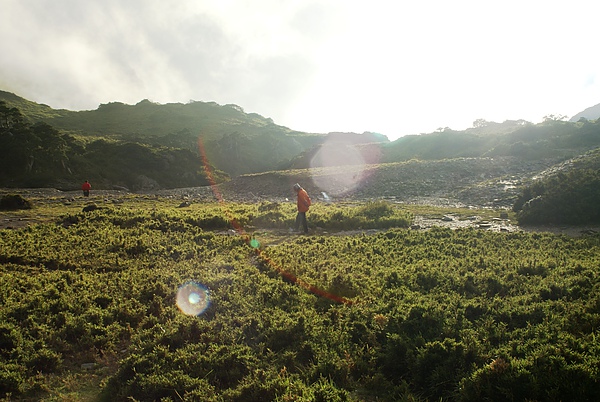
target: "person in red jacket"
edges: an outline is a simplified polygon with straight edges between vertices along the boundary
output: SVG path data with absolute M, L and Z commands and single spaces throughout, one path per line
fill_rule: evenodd
M 295 222 L 295 229 L 297 232 L 301 223 L 303 228 L 304 233 L 308 233 L 308 228 L 306 216 L 306 213 L 311 205 L 311 201 L 309 196 L 307 192 L 296 182 L 293 187 L 297 194 L 297 209 L 298 211 Z
M 90 190 L 91 188 L 91 184 L 86 180 L 82 185 L 81 189 L 82 189 L 84 197 L 89 197 Z

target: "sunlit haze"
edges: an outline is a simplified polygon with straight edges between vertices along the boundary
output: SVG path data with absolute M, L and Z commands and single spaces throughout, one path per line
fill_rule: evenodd
M 115 101 L 134 104 L 146 98 L 159 103 L 203 101 L 240 105 L 244 110 L 272 118 L 278 124 L 306 132 L 379 132 L 393 140 L 404 135 L 431 132 L 443 127 L 459 130 L 470 127 L 477 118 L 496 122 L 523 119 L 536 123 L 549 114 L 571 116 L 600 102 L 600 56 L 596 40 L 600 3 L 593 1 L 418 1 L 293 1 L 101 0 L 3 0 L 0 16 L 0 89 L 55 108 L 78 110 L 96 109 L 100 104 Z

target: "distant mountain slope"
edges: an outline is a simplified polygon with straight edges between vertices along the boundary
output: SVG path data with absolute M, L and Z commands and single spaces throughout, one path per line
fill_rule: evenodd
M 103 136 L 126 138 L 134 136 L 162 136 L 188 129 L 195 135 L 213 138 L 237 131 L 241 131 L 250 136 L 266 132 L 285 134 L 304 134 L 276 124 L 270 119 L 254 113 L 245 113 L 241 107 L 231 104 L 222 106 L 214 102 L 206 102 L 192 101 L 186 104 L 176 103 L 162 105 L 145 99 L 134 105 L 115 102 L 100 105 L 96 110 L 79 111 L 55 110 L 46 105 L 42 105 L 29 101 L 11 93 L 0 91 L 0 100 L 5 100 L 9 105 L 19 108 L 24 115 L 34 122 L 43 121 L 57 128 L 86 135 Z
M 470 157 L 516 157 L 526 160 L 537 160 L 547 158 L 558 158 L 567 159 L 589 150 L 600 146 L 600 121 L 583 124 L 555 120 L 552 120 L 537 124 L 519 122 L 510 129 L 504 127 L 502 131 L 494 135 L 486 132 L 482 134 L 475 130 L 469 129 L 462 131 L 446 130 L 429 134 L 408 136 L 403 137 L 391 143 L 384 148 L 383 157 L 383 162 L 393 162 L 413 159 L 436 160 L 449 158 Z
M 275 178 L 288 177 L 291 172 L 307 172 L 297 179 L 317 177 L 316 182 L 333 181 L 334 194 L 367 197 L 371 195 L 425 197 L 441 189 L 455 188 L 454 193 L 460 199 L 478 198 L 482 200 L 491 192 L 479 191 L 493 184 L 498 199 L 507 199 L 503 183 L 529 179 L 546 168 L 600 147 L 600 119 L 581 122 L 550 120 L 536 124 L 517 119 L 498 123 L 481 120 L 475 122 L 474 127 L 461 131 L 446 129 L 427 134 L 407 136 L 391 142 L 383 135 L 372 133 L 305 133 L 275 124 L 272 120 L 254 113 L 246 113 L 237 105 L 219 105 L 213 102 L 176 103 L 163 105 L 144 100 L 134 105 L 112 102 L 91 111 L 56 110 L 0 90 L 0 102 L 19 110 L 31 126 L 23 128 L 21 137 L 10 127 L 0 130 L 0 149 L 5 155 L 4 182 L 13 187 L 25 184 L 40 187 L 61 184 L 66 188 L 87 177 L 108 188 L 114 185 L 128 187 L 134 190 L 186 187 L 207 184 L 204 168 L 218 172 L 219 182 L 234 178 L 228 186 L 235 189 L 239 183 L 235 176 L 264 174 L 253 191 L 258 194 Z M 482 181 L 481 175 L 491 167 L 499 172 Z M 287 189 L 290 184 L 278 183 Z
M 595 120 L 599 118 L 600 118 L 600 103 L 591 107 L 587 108 L 581 112 L 580 112 L 573 116 L 570 120 L 572 122 L 576 122 L 580 120 L 582 118 L 584 118 L 588 120 Z
M 233 176 L 241 174 L 277 170 L 287 166 L 300 155 L 311 149 L 315 149 L 331 138 L 350 144 L 370 142 L 389 142 L 386 136 L 375 134 L 336 133 L 326 134 L 300 132 L 274 123 L 272 119 L 253 113 L 246 113 L 239 105 L 220 105 L 214 102 L 192 101 L 186 104 L 174 103 L 162 105 L 145 100 L 133 105 L 116 102 L 100 105 L 97 110 L 79 111 L 55 110 L 46 105 L 40 105 L 7 92 L 0 91 L 0 100 L 4 100 L 8 105 L 19 108 L 30 122 L 43 122 L 69 133 L 90 138 L 106 138 L 141 143 L 157 147 L 164 146 L 186 149 L 198 153 L 200 139 L 210 163 L 219 169 Z
M 199 139 L 212 165 L 232 175 L 276 169 L 282 164 L 322 141 L 324 135 L 299 132 L 276 124 L 271 119 L 252 113 L 245 113 L 241 107 L 234 105 L 219 105 L 213 102 L 193 102 L 161 105 L 145 100 L 135 105 L 129 105 L 117 102 L 101 105 L 96 110 L 80 111 L 55 110 L 46 105 L 42 105 L 29 101 L 11 93 L 0 91 L 0 101 L 5 101 L 8 106 L 18 108 L 31 124 L 43 122 L 70 134 L 91 139 L 99 138 L 139 143 L 157 147 L 164 146 L 185 149 L 199 154 Z
M 91 180 L 95 189 L 126 188 L 139 191 L 144 190 L 179 187 L 200 186 L 210 184 L 205 171 L 200 168 L 203 164 L 198 154 L 185 149 L 155 146 L 120 140 L 91 139 L 84 141 L 69 134 L 64 133 L 44 122 L 32 123 L 25 118 L 18 108 L 9 106 L 0 99 L 0 187 L 52 187 L 60 189 L 77 189 L 84 180 Z M 212 180 L 217 181 L 227 180 L 228 176 L 210 166 L 212 173 Z
M 0 90 L 0 101 L 4 101 L 10 106 L 18 108 L 25 117 L 32 123 L 60 117 L 65 114 L 74 113 L 66 110 L 60 110 L 54 109 L 47 105 L 33 102 L 18 96 L 12 93 Z

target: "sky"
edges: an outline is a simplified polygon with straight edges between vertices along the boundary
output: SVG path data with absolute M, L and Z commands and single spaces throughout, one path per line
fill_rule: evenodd
M 337 132 L 378 132 L 393 140 L 404 135 L 426 133 L 447 127 L 458 131 L 471 127 L 476 119 L 499 122 L 523 119 L 537 124 L 549 115 L 569 117 L 600 102 L 600 50 L 597 44 L 600 3 L 595 0 L 546 1 L 388 0 L 253 0 L 0 0 L 0 89 L 57 109 L 92 110 L 108 102 L 135 104 L 145 98 L 158 103 L 186 103 L 192 100 L 240 105 L 247 113 L 257 113 L 293 130 L 318 133 Z

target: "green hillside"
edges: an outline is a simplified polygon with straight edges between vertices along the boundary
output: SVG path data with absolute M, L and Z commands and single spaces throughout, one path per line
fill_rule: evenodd
M 336 147 L 369 152 L 367 156 L 359 160 L 364 163 L 397 162 L 413 159 L 434 160 L 470 157 L 489 157 L 508 156 L 531 160 L 549 158 L 567 159 L 600 146 L 600 122 L 592 119 L 569 123 L 550 116 L 542 123 L 535 124 L 522 120 L 511 120 L 500 123 L 477 120 L 471 128 L 459 132 L 448 128 L 428 134 L 408 135 L 390 143 L 385 136 L 375 134 L 333 133 L 327 134 L 303 133 L 274 123 L 272 119 L 253 113 L 247 113 L 238 105 L 219 105 L 213 102 L 191 101 L 187 104 L 175 103 L 162 105 L 145 100 L 133 105 L 116 102 L 101 105 L 95 110 L 78 112 L 58 110 L 26 100 L 10 93 L 0 91 L 0 98 L 9 106 L 18 108 L 30 123 L 44 122 L 64 132 L 90 137 L 98 137 L 137 142 L 158 146 L 185 148 L 197 152 L 198 139 L 202 139 L 211 159 L 217 167 L 232 175 L 282 169 L 327 166 L 327 162 L 313 159 L 323 144 L 334 142 Z M 355 159 L 349 159 L 343 163 L 355 164 Z
M 518 213 L 518 221 L 523 224 L 549 223 L 554 224 L 581 224 L 600 223 L 600 148 L 597 149 L 553 167 L 547 171 L 543 172 L 538 179 L 533 181 L 523 188 L 521 195 L 514 201 L 513 210 Z
M 32 123 L 15 107 L 10 107 L 0 100 L 0 187 L 52 187 L 65 190 L 76 189 L 85 180 L 91 180 L 95 188 L 127 188 L 133 190 L 154 190 L 163 188 L 209 185 L 200 156 L 187 149 L 150 145 L 131 141 L 117 140 L 109 140 L 98 137 L 77 137 L 60 131 L 45 122 Z M 225 174 L 211 167 L 214 179 L 220 181 L 227 179 Z
M 27 121 L 32 124 L 43 122 L 65 133 L 86 138 L 99 138 L 138 143 L 155 147 L 165 147 L 183 148 L 199 155 L 198 141 L 202 140 L 207 154 L 215 166 L 231 175 L 277 169 L 299 154 L 320 143 L 325 136 L 294 131 L 288 128 L 274 124 L 272 120 L 253 113 L 245 113 L 242 108 L 236 105 L 219 105 L 213 102 L 191 102 L 187 104 L 177 103 L 162 105 L 145 100 L 133 105 L 116 102 L 100 105 L 97 110 L 85 111 L 55 111 L 47 106 L 34 103 L 10 93 L 0 91 L 0 101 L 5 101 L 7 106 L 19 109 Z
M 547 158 L 559 158 L 568 159 L 594 148 L 600 146 L 600 121 L 572 122 L 548 119 L 542 123 L 534 124 L 522 121 L 508 121 L 502 124 L 490 123 L 486 126 L 472 128 L 462 131 L 446 130 L 424 135 L 415 135 L 402 137 L 384 147 L 384 161 L 391 162 L 415 158 L 429 160 L 435 160 L 462 157 L 488 157 L 509 156 L 529 160 L 535 160 Z
M 243 131 L 246 135 L 253 136 L 266 132 L 264 131 L 282 134 L 299 133 L 282 126 L 275 125 L 272 120 L 254 113 L 246 114 L 241 107 L 232 104 L 221 106 L 214 102 L 191 101 L 187 104 L 175 103 L 162 105 L 145 99 L 134 105 L 117 102 L 102 104 L 95 110 L 77 111 L 55 110 L 46 105 L 40 105 L 8 92 L 0 91 L 0 99 L 13 107 L 17 107 L 32 123 L 43 121 L 59 129 L 84 135 L 110 137 L 121 139 L 130 139 L 134 137 L 159 137 L 189 129 L 195 135 L 214 138 L 237 131 Z
M 12 93 L 3 91 L 0 90 L 0 101 L 4 101 L 8 106 L 16 108 L 24 115 L 26 120 L 32 123 L 43 121 L 57 117 L 73 113 L 75 113 L 64 109 L 58 110 L 54 109 L 47 105 L 43 104 L 39 104 L 20 97 Z
M 336 195 L 355 196 L 364 199 L 384 196 L 404 200 L 420 197 L 446 197 L 462 203 L 506 207 L 518 198 L 524 206 L 531 191 L 518 195 L 539 173 L 600 147 L 600 120 L 564 121 L 552 115 L 538 125 L 519 119 L 499 123 L 477 120 L 470 129 L 459 131 L 446 128 L 429 134 L 409 135 L 390 142 L 384 135 L 373 133 L 304 133 L 276 124 L 270 119 L 254 113 L 247 113 L 238 105 L 219 105 L 213 102 L 172 103 L 163 105 L 144 100 L 134 105 L 113 102 L 89 111 L 56 110 L 0 90 L 1 113 L 0 140 L 3 171 L 0 175 L 0 187 L 51 187 L 73 190 L 84 179 L 93 180 L 97 189 L 127 188 L 133 191 L 153 191 L 159 189 L 208 185 L 204 169 L 209 167 L 218 183 L 232 180 L 232 191 L 249 188 L 248 193 L 279 194 L 290 185 L 286 182 L 275 188 L 269 184 L 272 177 L 295 177 L 317 194 L 325 190 L 310 182 L 318 176 L 334 184 Z

